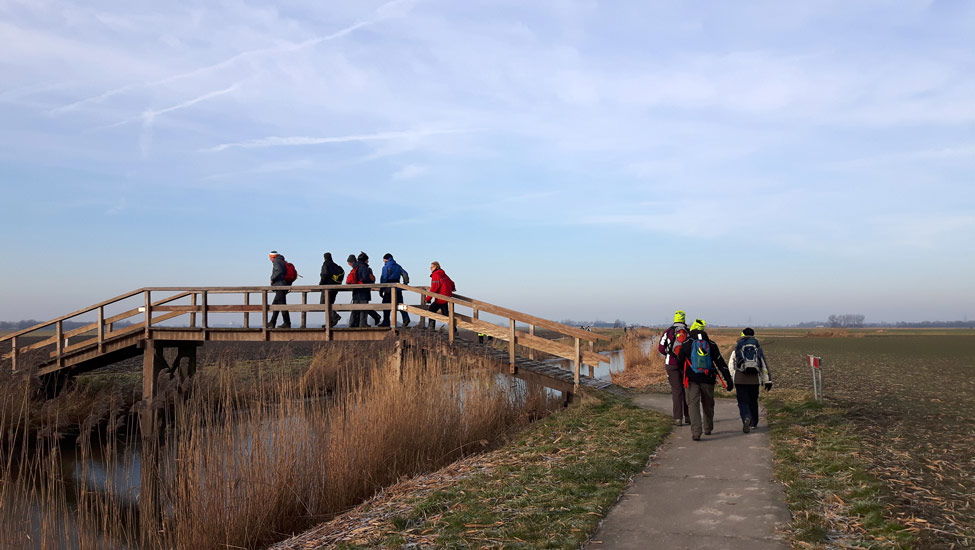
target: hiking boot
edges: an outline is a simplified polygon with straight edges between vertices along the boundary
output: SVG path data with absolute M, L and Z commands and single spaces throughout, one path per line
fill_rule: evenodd
M 673 419 L 673 425 L 676 426 L 681 426 L 682 424 L 682 423 L 681 419 Z
M 743 421 L 743 426 L 742 431 L 747 434 L 750 433 L 751 429 L 751 418 L 749 417 L 745 417 Z
M 705 431 L 704 432 L 705 435 L 710 435 L 712 434 L 712 430 L 707 430 Z
M 683 419 L 683 424 L 688 425 L 690 425 L 691 422 L 689 417 L 688 416 L 684 416 Z
M 291 324 L 289 323 L 284 323 L 277 328 L 288 329 L 292 328 L 291 327 Z
M 403 326 L 404 328 L 408 327 L 411 323 L 412 322 L 408 319 L 406 319 L 405 321 L 404 319 Z
M 699 435 L 692 435 L 692 440 L 696 441 L 700 441 L 701 439 L 701 435 L 697 434 Z

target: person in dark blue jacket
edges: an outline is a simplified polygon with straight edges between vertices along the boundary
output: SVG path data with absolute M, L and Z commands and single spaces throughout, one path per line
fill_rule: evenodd
M 721 355 L 715 342 L 711 340 L 705 330 L 706 322 L 697 318 L 690 328 L 688 340 L 681 345 L 678 357 L 678 364 L 682 366 L 688 408 L 690 415 L 692 440 L 699 441 L 702 435 L 702 427 L 704 435 L 711 435 L 714 425 L 714 388 L 718 374 L 726 381 L 728 391 L 734 390 L 734 383 L 725 361 Z
M 396 262 L 391 253 L 386 253 L 383 257 L 384 265 L 382 269 L 380 283 L 397 283 L 401 282 L 408 283 L 409 279 L 408 273 Z M 379 326 L 390 327 L 390 313 L 388 309 L 383 311 L 382 321 Z M 389 304 L 391 301 L 392 293 L 387 289 L 382 290 L 382 303 Z M 406 311 L 401 311 L 404 327 L 410 326 L 410 317 Z M 401 289 L 395 289 L 397 301 L 397 304 L 404 304 L 403 294 Z
M 291 286 L 286 280 L 287 268 L 285 257 L 276 251 L 269 252 L 269 258 L 273 265 L 272 272 L 270 278 L 271 286 Z M 286 300 L 287 290 L 275 291 L 272 305 L 286 304 Z M 279 328 L 291 328 L 290 313 L 286 310 L 282 312 L 283 323 Z M 267 324 L 267 328 L 274 328 L 278 317 L 278 311 L 273 311 L 270 319 Z

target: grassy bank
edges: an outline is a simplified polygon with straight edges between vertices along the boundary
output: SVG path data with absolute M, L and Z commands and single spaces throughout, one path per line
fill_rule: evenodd
M 903 525 L 893 520 L 886 504 L 889 494 L 883 482 L 869 472 L 869 464 L 864 460 L 857 430 L 837 409 L 811 400 L 808 393 L 796 390 L 779 390 L 765 395 L 764 401 L 769 413 L 770 432 L 778 480 L 784 484 L 788 503 L 793 515 L 790 534 L 796 546 L 807 548 L 855 547 L 885 549 L 914 549 L 917 540 Z
M 343 549 L 400 548 L 413 542 L 424 548 L 578 548 L 594 531 L 633 474 L 638 474 L 670 429 L 668 420 L 659 414 L 638 408 L 615 397 L 600 395 L 583 398 L 581 402 L 526 429 L 519 438 L 503 448 L 455 465 L 437 476 L 411 480 L 359 508 L 296 539 L 279 545 L 275 549 L 339 548 Z

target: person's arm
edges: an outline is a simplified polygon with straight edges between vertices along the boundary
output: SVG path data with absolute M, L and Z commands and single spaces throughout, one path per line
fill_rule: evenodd
M 760 381 L 764 386 L 766 391 L 770 391 L 773 385 L 770 372 L 763 351 L 759 347 L 760 367 Z
M 388 263 L 383 265 L 381 272 L 381 276 L 380 281 L 382 283 L 386 283 L 390 282 L 389 278 L 390 272 L 389 265 Z
M 726 382 L 727 384 L 727 390 L 730 391 L 734 388 L 734 383 L 727 364 L 721 355 L 717 345 L 712 340 L 710 343 L 712 361 Z

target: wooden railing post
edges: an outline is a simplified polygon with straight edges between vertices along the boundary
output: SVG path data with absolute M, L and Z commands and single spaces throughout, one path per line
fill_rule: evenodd
M 454 336 L 456 329 L 456 322 L 454 312 L 454 305 L 455 305 L 452 301 L 448 303 L 448 320 L 449 342 L 452 344 L 454 341 Z
M 56 324 L 56 336 L 57 340 L 56 345 L 57 359 L 57 363 L 59 368 L 63 367 L 63 351 L 64 347 L 63 336 L 63 321 L 59 320 Z
M 395 330 L 397 326 L 398 312 L 398 289 L 394 288 L 388 290 L 391 292 L 390 309 L 390 330 Z
M 332 336 L 332 324 L 331 320 L 332 312 L 332 301 L 330 292 L 326 291 L 325 296 L 325 322 L 326 340 L 331 342 Z
M 98 309 L 98 321 L 97 332 L 98 352 L 102 353 L 104 349 L 104 306 L 100 306 Z
M 11 340 L 11 352 L 12 370 L 16 371 L 18 367 L 18 337 L 14 336 Z
M 195 311 L 190 313 L 190 327 L 195 329 L 196 325 L 196 315 Z M 196 307 L 197 303 L 197 296 L 195 292 L 191 296 L 191 305 Z
M 262 330 L 263 340 L 268 341 L 268 328 L 267 330 L 268 322 L 268 298 L 266 290 L 262 290 L 262 321 L 261 326 Z
M 207 331 L 208 327 L 208 294 L 205 289 L 201 294 L 201 304 L 202 308 L 201 317 L 201 327 L 203 330 L 204 336 L 204 340 L 208 339 Z
M 151 291 L 146 290 L 144 294 L 144 298 L 145 302 L 144 306 L 145 320 L 144 334 L 146 338 L 150 338 L 151 320 Z
M 535 359 L 535 349 L 533 348 L 529 348 L 529 357 L 530 361 Z M 529 333 L 530 337 L 535 335 L 535 325 L 530 323 L 529 328 Z
M 306 328 L 307 312 L 303 309 L 301 313 L 301 321 L 300 326 L 302 329 Z M 307 291 L 301 291 L 302 305 L 307 305 Z
M 575 343 L 574 377 L 574 391 L 578 391 L 580 380 L 580 371 L 582 360 L 582 351 L 579 337 L 575 337 L 574 341 Z
M 245 307 L 244 318 L 244 328 L 246 329 L 250 328 L 249 325 L 249 313 Z M 244 296 L 244 302 L 245 306 L 250 306 L 250 293 L 245 291 Z
M 509 369 L 512 374 L 516 372 L 515 361 L 516 328 L 516 322 L 512 317 L 509 321 Z

